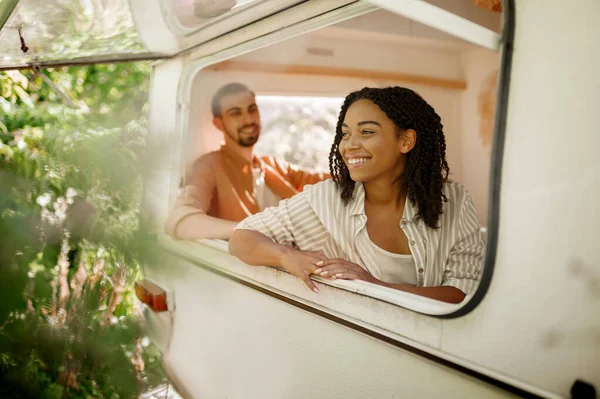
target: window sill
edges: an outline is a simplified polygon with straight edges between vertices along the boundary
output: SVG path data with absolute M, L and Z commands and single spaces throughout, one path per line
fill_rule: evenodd
M 317 276 L 311 276 L 311 279 L 321 284 L 345 290 L 360 295 L 372 298 L 426 315 L 437 316 L 448 314 L 454 312 L 464 305 L 471 298 L 468 295 L 460 304 L 452 304 L 439 301 L 405 292 L 359 280 L 331 280 Z M 218 250 L 228 254 L 228 242 L 223 240 L 203 239 L 196 242 Z M 284 273 L 289 274 L 284 269 L 278 269 Z
M 182 263 L 184 270 L 189 265 L 206 269 L 244 285 L 308 310 L 313 309 L 315 313 L 327 318 L 342 319 L 355 325 L 385 336 L 395 341 L 429 352 L 440 350 L 443 319 L 428 316 L 442 315 L 454 311 L 464 304 L 449 304 L 360 281 L 340 280 L 332 281 L 316 276 L 312 277 L 321 292 L 315 293 L 308 289 L 301 280 L 281 269 L 249 266 L 227 252 L 227 242 L 221 240 L 175 241 L 166 236 L 162 236 L 159 241 L 163 249 L 175 256 L 175 261 Z M 170 277 L 175 281 L 180 277 L 176 275 Z

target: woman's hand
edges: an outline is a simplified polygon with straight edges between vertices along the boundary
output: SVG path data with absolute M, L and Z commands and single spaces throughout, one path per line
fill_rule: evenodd
M 319 262 L 326 261 L 328 258 L 318 252 L 295 250 L 290 250 L 281 256 L 281 266 L 287 271 L 303 280 L 308 287 L 315 292 L 319 291 L 315 284 L 310 279 L 309 275 L 314 273 L 317 268 L 316 264 Z
M 316 264 L 319 267 L 313 273 L 321 276 L 322 277 L 333 279 L 348 279 L 361 280 L 377 284 L 381 282 L 373 276 L 366 270 L 359 265 L 339 258 L 327 259 L 321 261 Z

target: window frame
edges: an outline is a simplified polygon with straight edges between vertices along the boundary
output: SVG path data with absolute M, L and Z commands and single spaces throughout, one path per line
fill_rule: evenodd
M 500 194 L 509 88 L 513 49 L 515 24 L 514 15 L 514 0 L 506 0 L 503 4 L 503 32 L 496 49 L 500 51 L 500 60 L 496 109 L 494 120 L 494 135 L 492 144 L 489 181 L 487 237 L 485 258 L 483 263 L 481 281 L 474 294 L 466 298 L 461 304 L 455 305 L 446 304 L 440 305 L 438 301 L 420 298 L 406 302 L 406 298 L 419 297 L 411 294 L 386 295 L 384 288 L 353 281 L 331 281 L 314 276 L 315 280 L 321 283 L 398 306 L 405 310 L 440 319 L 451 319 L 463 316 L 474 310 L 481 302 L 487 293 L 492 279 L 497 252 L 500 209 Z M 233 32 L 230 37 L 225 37 L 220 42 L 211 42 L 201 45 L 188 54 L 191 60 L 184 68 L 178 91 L 178 103 L 180 107 L 176 130 L 184 137 L 179 137 L 181 145 L 175 147 L 176 154 L 172 159 L 179 163 L 172 168 L 171 195 L 177 191 L 177 184 L 185 163 L 183 149 L 187 147 L 185 142 L 188 138 L 191 91 L 194 78 L 203 68 L 264 47 L 379 9 L 375 6 L 362 2 L 355 2 L 336 9 L 310 16 L 292 12 L 278 14 L 288 20 L 279 20 L 278 24 L 281 28 L 261 35 L 261 30 L 269 29 L 271 22 L 268 18 L 251 27 L 245 28 L 244 35 L 254 37 L 249 40 L 243 40 Z M 453 14 L 449 17 L 462 26 L 467 27 L 466 34 L 459 37 L 480 45 L 473 36 L 473 23 Z M 435 24 L 441 21 L 447 21 L 448 15 L 442 18 L 435 14 L 433 18 L 420 18 L 418 21 L 439 29 Z M 200 244 L 227 252 L 224 242 L 217 240 L 203 240 Z M 162 244 L 174 252 L 180 252 L 180 245 L 171 245 L 166 239 Z M 427 7 L 418 9 L 415 13 L 426 11 L 432 7 L 444 13 L 451 14 L 426 2 Z M 391 3 L 386 0 L 369 0 L 376 3 Z M 406 3 L 423 3 L 415 0 L 401 0 Z M 488 45 L 493 35 L 486 34 Z M 306 5 L 301 3 L 298 8 Z
M 303 0 L 258 0 L 243 4 L 218 16 L 211 18 L 203 23 L 195 26 L 185 26 L 179 19 L 173 7 L 173 0 L 160 0 L 160 8 L 167 24 L 173 33 L 180 37 L 192 37 L 202 32 L 204 41 L 208 40 L 256 21 L 298 4 Z

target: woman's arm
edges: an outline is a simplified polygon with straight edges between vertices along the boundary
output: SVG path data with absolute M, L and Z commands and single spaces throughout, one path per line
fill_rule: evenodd
M 465 294 L 457 288 L 450 286 L 424 287 L 418 287 L 408 284 L 395 284 L 382 282 L 378 280 L 380 285 L 414 294 L 449 303 L 457 304 L 463 301 L 465 297 Z
M 377 279 L 359 265 L 342 259 L 328 259 L 317 263 L 318 269 L 312 273 L 328 278 L 334 279 L 352 279 L 361 280 L 414 294 L 449 303 L 460 303 L 464 299 L 465 295 L 460 289 L 450 286 L 424 287 L 418 287 L 409 284 L 387 283 Z
M 454 287 L 467 294 L 472 294 L 477 289 L 481 276 L 485 250 L 485 245 L 480 232 L 481 227 L 478 221 L 476 212 L 473 200 L 470 194 L 464 190 L 459 210 L 456 215 L 457 220 L 455 222 L 456 230 L 450 235 L 456 239 L 446 261 L 443 276 L 442 286 Z
M 309 276 L 317 269 L 316 263 L 328 258 L 317 252 L 311 252 L 298 250 L 286 245 L 278 244 L 260 232 L 240 229 L 236 230 L 229 241 L 229 252 L 247 264 L 255 266 L 263 266 L 282 267 L 287 271 L 303 280 L 308 287 L 315 292 L 319 291 L 315 284 L 311 281 Z
M 282 257 L 294 248 L 276 243 L 268 237 L 259 232 L 250 230 L 235 230 L 229 241 L 229 252 L 244 262 L 250 265 L 256 266 L 260 265 L 265 266 L 280 267 L 282 264 Z

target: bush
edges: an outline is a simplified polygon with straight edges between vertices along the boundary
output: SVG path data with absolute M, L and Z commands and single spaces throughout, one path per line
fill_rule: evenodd
M 156 350 L 144 337 L 136 312 L 132 284 L 140 274 L 140 265 L 153 248 L 153 237 L 140 224 L 139 213 L 146 129 L 145 117 L 149 70 L 147 63 L 64 68 L 45 71 L 74 103 L 74 109 L 39 78 L 29 81 L 26 72 L 12 71 L 0 74 L 0 249 L 0 379 L 0 397 L 137 397 L 141 391 L 165 381 Z

